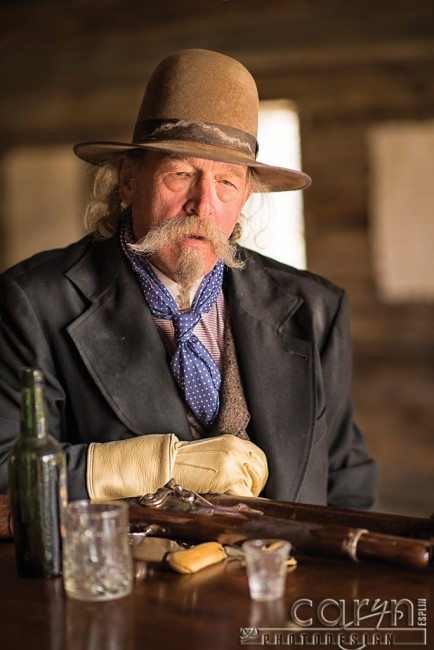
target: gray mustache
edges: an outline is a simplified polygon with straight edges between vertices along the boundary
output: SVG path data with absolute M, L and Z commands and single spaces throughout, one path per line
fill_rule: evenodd
M 173 243 L 180 239 L 191 236 L 198 236 L 209 240 L 211 244 L 221 245 L 226 243 L 227 239 L 224 233 L 213 223 L 194 216 L 187 217 L 179 216 L 162 223 L 154 227 L 140 240 L 132 246 L 133 250 L 143 253 L 150 253 L 154 252 L 163 246 Z
M 202 237 L 209 241 L 214 253 L 218 259 L 222 259 L 226 265 L 232 268 L 239 269 L 244 268 L 244 263 L 236 257 L 236 247 L 230 243 L 226 235 L 217 225 L 210 221 L 199 218 L 195 215 L 191 216 L 178 216 L 163 222 L 152 228 L 144 237 L 134 244 L 130 244 L 130 248 L 140 255 L 151 255 L 168 245 L 187 237 L 195 236 Z

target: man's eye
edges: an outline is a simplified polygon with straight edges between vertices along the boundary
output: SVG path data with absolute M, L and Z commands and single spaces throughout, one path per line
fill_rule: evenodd
M 230 181 L 226 179 L 222 179 L 220 182 L 225 185 L 229 187 L 232 187 L 236 189 L 236 186 Z

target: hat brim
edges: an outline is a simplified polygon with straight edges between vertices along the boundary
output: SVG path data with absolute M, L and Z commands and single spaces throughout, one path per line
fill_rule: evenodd
M 198 157 L 228 163 L 243 164 L 255 170 L 256 175 L 264 184 L 267 191 L 271 192 L 297 190 L 305 189 L 311 185 L 311 179 L 306 173 L 288 168 L 274 166 L 259 162 L 248 155 L 238 151 L 197 142 L 173 140 L 169 141 L 130 143 L 103 141 L 85 142 L 75 145 L 74 152 L 80 159 L 95 165 L 100 165 L 108 161 L 114 156 L 140 149 L 159 151 L 164 153 L 175 154 L 192 157 Z

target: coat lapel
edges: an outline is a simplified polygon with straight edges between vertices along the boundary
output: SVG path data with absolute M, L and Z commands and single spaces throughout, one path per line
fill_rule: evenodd
M 252 440 L 264 450 L 269 462 L 270 476 L 265 493 L 284 495 L 287 500 L 297 500 L 308 464 L 315 430 L 316 395 L 315 390 L 315 350 L 311 343 L 298 337 L 294 321 L 303 300 L 285 288 L 287 284 L 274 266 L 264 268 L 253 255 L 243 272 L 229 272 L 227 293 L 237 354 L 248 406 L 252 417 Z M 89 301 L 89 307 L 68 327 L 68 331 L 91 377 L 115 413 L 128 429 L 137 435 L 151 431 L 156 433 L 173 432 L 187 440 L 192 438 L 182 400 L 167 363 L 167 354 L 133 273 L 125 262 L 117 238 L 91 246 L 80 261 L 64 274 Z
M 230 311 L 240 368 L 252 423 L 252 439 L 265 453 L 269 462 L 270 475 L 265 493 L 285 495 L 284 499 L 297 500 L 307 468 L 314 436 L 316 404 L 315 379 L 315 352 L 312 344 L 297 337 L 294 316 L 304 301 L 287 289 L 287 283 L 282 271 L 271 265 L 264 268 L 252 255 L 244 272 L 231 272 L 228 287 Z
M 190 439 L 191 435 L 182 401 L 167 362 L 167 353 L 145 303 L 138 283 L 124 259 L 117 238 L 94 245 L 80 261 L 65 274 L 90 301 L 90 306 L 67 329 L 92 378 L 111 407 L 128 429 L 137 434 L 152 431 L 156 433 L 175 432 L 185 439 Z

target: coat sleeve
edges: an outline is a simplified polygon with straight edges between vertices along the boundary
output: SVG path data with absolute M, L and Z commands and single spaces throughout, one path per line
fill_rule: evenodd
M 351 394 L 352 368 L 352 356 L 349 319 L 349 307 L 346 293 L 342 292 L 340 302 L 333 321 L 321 350 L 321 361 L 326 404 L 327 431 L 329 462 L 328 489 L 328 505 L 336 507 L 360 509 L 373 509 L 377 502 L 378 474 L 376 463 L 370 458 L 365 440 L 353 419 L 353 404 Z
M 45 398 L 49 433 L 60 442 L 67 455 L 68 466 L 69 498 L 79 498 L 88 497 L 85 485 L 85 470 L 88 444 L 71 444 L 66 442 L 63 429 L 63 413 L 65 402 L 65 393 L 58 378 L 54 360 L 50 350 L 50 342 L 47 338 L 29 299 L 18 283 L 7 274 L 1 274 L 0 279 L 0 493 L 8 493 L 8 458 L 11 447 L 20 435 L 20 369 L 27 366 L 37 366 L 43 371 L 45 382 Z

